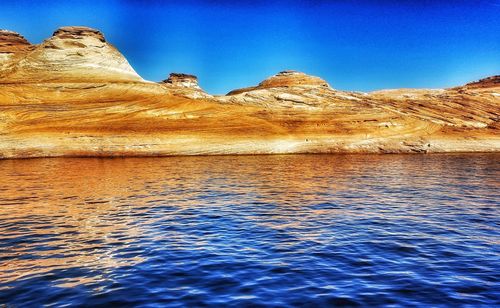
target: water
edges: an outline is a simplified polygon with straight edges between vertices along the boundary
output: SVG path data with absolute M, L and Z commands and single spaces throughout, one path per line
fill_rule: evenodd
M 21 307 L 41 305 L 111 305 L 266 306 L 401 305 L 405 306 L 456 305 L 500 306 L 500 154 L 477 155 L 317 155 L 193 157 L 106 159 L 45 159 L 0 161 L 0 303 Z

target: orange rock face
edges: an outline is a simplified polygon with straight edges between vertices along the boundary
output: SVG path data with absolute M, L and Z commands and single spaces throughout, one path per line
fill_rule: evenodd
M 15 62 L 17 57 L 18 59 L 27 52 L 35 48 L 24 37 L 17 33 L 12 31 L 6 30 L 0 30 L 0 79 L 2 79 L 2 73 L 6 71 L 11 63 Z
M 25 51 L 31 49 L 32 45 L 21 35 L 15 32 L 7 30 L 0 30 L 0 53 L 13 53 L 21 51 Z
M 63 27 L 54 32 L 53 36 L 43 42 L 39 45 L 33 46 L 29 52 L 14 54 L 9 64 L 0 73 L 0 83 L 23 83 L 58 82 L 62 83 L 73 82 L 117 82 L 144 81 L 141 77 L 134 71 L 122 54 L 105 41 L 104 37 L 99 31 L 83 27 Z
M 171 73 L 167 79 L 162 81 L 161 84 L 166 88 L 169 93 L 182 97 L 191 98 L 208 98 L 212 97 L 200 88 L 198 84 L 198 78 L 194 75 L 179 73 Z
M 478 81 L 469 83 L 462 87 L 462 88 L 469 89 L 479 89 L 483 88 L 486 89 L 491 88 L 500 87 L 500 75 L 496 75 L 486 78 L 482 79 Z
M 99 31 L 83 27 L 63 27 L 39 45 L 32 45 L 19 35 L 9 31 L 0 31 L 0 157 L 10 158 L 62 156 L 128 156 L 222 154 L 329 153 L 387 153 L 488 152 L 500 151 L 500 88 L 497 76 L 451 89 L 406 89 L 378 91 L 370 93 L 337 91 L 320 78 L 293 71 L 282 72 L 265 80 L 256 86 L 232 91 L 227 95 L 215 97 L 200 89 L 196 76 L 174 73 L 165 82 L 156 83 L 143 80 L 130 66 L 125 58 L 107 42 Z

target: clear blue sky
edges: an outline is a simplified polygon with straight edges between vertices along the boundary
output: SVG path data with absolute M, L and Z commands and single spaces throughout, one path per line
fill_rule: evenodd
M 282 70 L 293 69 L 322 77 L 336 89 L 367 91 L 384 88 L 417 87 L 446 87 L 500 73 L 500 0 L 477 1 L 249 1 L 43 1 L 1 0 L 0 5 L 0 27 L 19 32 L 35 44 L 50 36 L 57 27 L 68 25 L 84 25 L 102 30 L 108 40 L 122 52 L 140 75 L 155 82 L 164 79 L 171 72 L 193 73 L 199 77 L 201 86 L 211 93 L 222 94 L 232 89 L 253 85 Z

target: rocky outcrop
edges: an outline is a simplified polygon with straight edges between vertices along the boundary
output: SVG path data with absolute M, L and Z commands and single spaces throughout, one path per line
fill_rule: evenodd
M 169 79 L 164 80 L 163 83 L 177 87 L 188 88 L 201 89 L 198 84 L 198 79 L 196 76 L 188 74 L 178 73 L 171 73 L 168 78 Z
M 468 83 L 461 88 L 472 89 L 491 88 L 496 87 L 500 87 L 500 75 L 496 75 L 494 76 L 488 77 L 474 82 Z
M 257 88 L 267 88 L 284 87 L 301 86 L 326 87 L 330 87 L 328 83 L 322 79 L 318 77 L 308 75 L 301 72 L 291 70 L 287 70 L 279 73 L 263 81 L 259 84 Z
M 56 30 L 53 34 L 53 36 L 63 40 L 72 40 L 74 43 L 74 40 L 84 40 L 88 38 L 94 38 L 98 40 L 103 43 L 107 42 L 106 41 L 103 34 L 99 31 L 91 28 L 85 27 L 77 27 L 73 26 L 71 27 L 62 27 Z
M 342 106 L 355 104 L 364 98 L 360 93 L 344 92 L 333 90 L 328 83 L 319 77 L 311 76 L 301 72 L 287 70 L 270 77 L 261 82 L 257 86 L 234 90 L 230 92 L 224 97 L 218 98 L 225 102 L 250 104 L 272 108 L 292 108 L 305 110 L 321 109 L 327 106 L 331 107 L 335 104 L 338 106 Z
M 146 81 L 139 77 L 120 53 L 108 43 L 99 31 L 82 27 L 65 27 L 56 31 L 53 36 L 38 45 L 31 45 L 18 34 L 3 31 L 0 37 L 1 55 L 7 55 L 0 64 L 0 157 L 95 156 L 233 154 L 310 153 L 426 153 L 449 152 L 500 152 L 500 87 L 496 76 L 451 89 L 406 89 L 386 90 L 369 93 L 341 91 L 332 88 L 321 78 L 294 71 L 284 71 L 264 80 L 256 86 L 232 91 L 228 95 L 212 96 L 200 89 L 196 76 L 174 73 L 165 81 L 158 83 Z
M 330 88 L 330 86 L 327 82 L 320 78 L 315 76 L 311 76 L 298 71 L 290 70 L 279 72 L 279 73 L 266 79 L 257 85 L 257 86 L 239 89 L 234 90 L 228 93 L 228 95 L 233 95 L 251 91 L 255 90 L 264 89 L 284 87 L 321 87 Z
M 213 96 L 208 94 L 199 86 L 197 77 L 193 75 L 181 73 L 171 73 L 167 79 L 162 81 L 161 84 L 167 88 L 169 92 L 183 97 L 190 98 L 208 98 Z
M 23 36 L 15 32 L 7 30 L 0 30 L 0 74 L 8 68 L 10 64 L 22 55 L 34 48 Z
M 7 30 L 0 30 L 0 53 L 13 53 L 30 50 L 33 46 L 21 35 L 15 32 Z
M 123 55 L 107 42 L 99 31 L 84 27 L 64 27 L 55 31 L 52 37 L 46 40 L 21 57 L 12 62 L 8 70 L 3 70 L 0 76 L 0 82 L 28 83 L 33 82 L 108 82 L 112 81 L 131 82 L 143 80 L 132 68 Z

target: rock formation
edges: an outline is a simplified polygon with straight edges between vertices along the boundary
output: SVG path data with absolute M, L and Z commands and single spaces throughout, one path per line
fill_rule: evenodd
M 108 82 L 131 81 L 144 81 L 141 77 L 134 71 L 127 61 L 114 47 L 107 43 L 103 36 L 99 31 L 84 27 L 63 27 L 54 32 L 53 36 L 23 55 L 12 60 L 8 69 L 2 71 L 0 77 L 0 83 L 64 82 Z
M 110 45 L 99 31 L 83 27 L 64 27 L 54 32 L 53 36 L 38 45 L 32 45 L 19 34 L 4 30 L 0 31 L 0 158 L 64 156 L 124 156 L 224 154 L 317 153 L 399 153 L 466 152 L 500 152 L 500 96 L 499 75 L 450 89 L 407 89 L 385 90 L 369 93 L 338 91 L 320 78 L 293 71 L 284 71 L 263 81 L 256 86 L 235 90 L 223 96 L 212 96 L 200 89 L 196 76 L 174 73 L 166 80 L 158 83 L 143 80 L 116 49 Z
M 467 89 L 479 89 L 483 88 L 487 89 L 496 87 L 500 87 L 500 75 L 496 75 L 489 77 L 485 78 L 478 81 L 472 82 L 467 84 L 462 87 L 458 87 L 460 88 Z
M 198 79 L 196 76 L 187 74 L 179 73 L 171 73 L 167 79 L 163 81 L 164 83 L 178 87 L 189 88 L 200 89 L 199 85 L 198 84 Z
M 162 81 L 162 83 L 169 91 L 169 92 L 177 94 L 177 95 L 189 98 L 205 98 L 212 97 L 202 90 L 198 84 L 198 78 L 194 75 L 179 73 L 171 73 L 167 79 Z
M 6 30 L 0 30 L 0 73 L 7 69 L 7 65 L 15 61 L 14 57 L 17 55 L 23 54 L 35 47 L 29 43 L 24 37 L 17 33 L 12 31 Z
M 32 45 L 21 35 L 15 32 L 7 30 L 0 30 L 0 53 L 15 53 L 21 51 L 25 51 L 31 49 L 33 45 Z
M 254 90 L 284 87 L 323 87 L 330 88 L 329 84 L 321 78 L 304 74 L 304 73 L 291 70 L 286 70 L 279 73 L 266 79 L 257 85 L 258 86 L 234 90 L 228 93 L 228 95 L 232 95 L 247 92 Z

